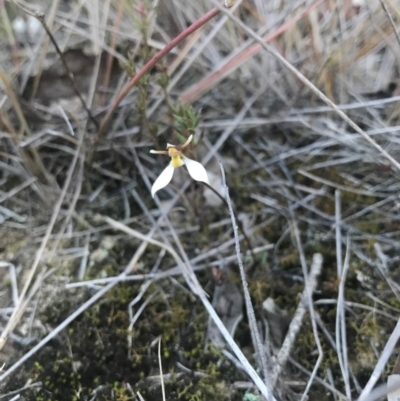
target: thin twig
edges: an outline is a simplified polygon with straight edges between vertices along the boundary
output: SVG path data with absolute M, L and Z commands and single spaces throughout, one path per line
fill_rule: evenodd
M 304 401 L 307 397 L 308 392 L 316 376 L 318 370 L 323 358 L 323 352 L 321 343 L 318 332 L 316 320 L 316 314 L 314 308 L 311 289 L 309 286 L 304 289 L 306 290 L 307 304 L 309 311 L 312 325 L 313 333 L 317 348 L 318 352 L 318 357 L 311 375 L 304 392 L 302 395 L 301 401 Z M 303 275 L 306 283 L 308 282 L 308 273 L 307 264 L 300 236 L 300 232 L 296 220 L 294 220 L 294 213 L 292 212 L 293 223 L 293 227 L 301 263 Z
M 133 308 L 137 303 L 141 301 L 145 293 L 149 287 L 154 281 L 152 280 L 148 280 L 141 285 L 139 294 L 131 301 L 128 307 L 129 317 L 129 321 L 130 321 L 127 332 L 128 332 L 127 338 L 128 352 L 128 358 L 132 360 L 132 347 L 134 347 L 133 342 L 133 327 L 143 312 L 155 297 L 159 294 L 159 290 L 154 291 L 153 293 L 149 295 L 145 301 L 141 303 L 135 314 L 133 314 Z M 159 253 L 164 253 L 165 255 L 165 250 L 163 250 Z
M 273 392 L 273 388 L 271 383 L 270 370 L 270 365 L 267 360 L 267 353 L 263 346 L 260 336 L 254 310 L 248 288 L 248 285 L 241 256 L 240 245 L 238 235 L 238 229 L 231 201 L 229 194 L 229 190 L 226 183 L 225 174 L 221 160 L 219 161 L 222 179 L 222 183 L 225 191 L 226 200 L 231 218 L 235 242 L 235 247 L 238 264 L 241 277 L 248 319 L 253 340 L 253 344 L 256 351 L 261 362 L 261 367 L 263 371 L 265 383 L 269 393 L 268 399 L 271 399 Z
M 330 385 L 324 380 L 320 378 L 317 376 L 315 376 L 315 381 L 316 381 L 342 400 L 349 401 L 351 400 L 347 400 L 345 394 L 344 394 L 339 391 L 334 387 Z M 312 375 L 312 372 L 311 372 L 291 357 L 288 358 L 289 362 L 298 369 L 302 372 L 310 376 Z
M 337 273 L 339 277 L 342 275 L 342 251 L 341 228 L 341 194 L 340 190 L 336 190 L 335 193 L 335 220 L 336 242 L 336 249 L 337 269 Z
M 371 392 L 375 385 L 385 368 L 387 362 L 391 356 L 400 337 L 400 319 L 399 319 L 389 339 L 386 344 L 376 365 L 371 376 L 363 390 L 358 400 L 359 401 L 366 401 Z
M 118 2 L 117 13 L 114 21 L 114 30 L 111 35 L 110 44 L 110 48 L 115 51 L 117 44 L 118 32 L 120 28 L 122 18 L 125 4 L 125 0 L 119 0 Z M 103 88 L 107 90 L 110 80 L 110 79 L 114 57 L 112 53 L 109 51 L 107 58 L 105 71 L 103 79 Z M 102 107 L 106 99 L 105 94 L 104 93 L 100 98 L 100 104 Z
M 72 86 L 72 88 L 76 95 L 79 99 L 83 107 L 87 113 L 89 118 L 95 125 L 98 129 L 99 124 L 92 114 L 82 96 L 79 90 L 76 85 L 73 74 L 69 68 L 64 56 L 55 39 L 53 35 L 48 27 L 46 23 L 44 14 L 31 14 L 39 20 L 54 46 L 57 52 L 66 71 L 66 74 Z
M 342 272 L 338 277 L 339 283 L 337 306 L 336 329 L 336 345 L 339 364 L 342 372 L 343 380 L 345 384 L 346 395 L 349 400 L 351 400 L 351 391 L 349 379 L 348 349 L 347 345 L 347 341 L 345 305 L 345 284 L 350 263 L 349 263 L 351 251 L 350 244 L 350 238 L 348 236 L 345 261 Z
M 400 37 L 396 27 L 396 25 L 394 21 L 385 4 L 384 0 L 379 0 L 381 5 L 389 20 L 392 27 L 397 40 L 400 46 Z
M 7 34 L 11 49 L 11 53 L 16 72 L 19 73 L 21 68 L 21 64 L 20 59 L 18 47 L 12 29 L 8 14 L 5 5 L 5 0 L 0 0 L 0 12 L 2 19 L 2 23 Z
M 238 219 L 236 211 L 234 209 L 232 204 L 231 203 L 232 211 L 234 217 L 238 224 L 239 228 L 242 233 L 245 240 L 247 244 L 249 252 L 250 252 L 252 257 L 253 263 L 255 262 L 255 256 L 253 250 L 253 246 L 250 239 L 244 229 L 242 221 Z M 226 199 L 217 191 L 210 185 L 204 182 L 202 182 L 202 184 L 209 188 L 226 206 L 230 209 L 227 199 Z
M 272 385 L 274 386 L 284 367 L 290 355 L 291 350 L 297 337 L 297 335 L 301 327 L 304 316 L 307 310 L 308 301 L 307 296 L 307 291 L 314 292 L 317 284 L 317 279 L 321 272 L 323 259 L 321 254 L 314 254 L 310 272 L 307 282 L 305 284 L 305 288 L 302 294 L 301 299 L 289 326 L 288 331 L 277 356 L 272 377 Z
M 159 362 L 160 376 L 162 392 L 162 400 L 165 401 L 166 401 L 165 389 L 163 372 L 162 368 L 161 349 L 161 341 L 162 337 L 160 335 L 158 345 L 158 358 Z

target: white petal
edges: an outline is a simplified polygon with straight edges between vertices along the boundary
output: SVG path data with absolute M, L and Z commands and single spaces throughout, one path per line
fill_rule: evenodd
M 191 134 L 186 141 L 182 146 L 182 150 L 183 149 L 188 146 L 191 142 L 193 138 L 193 134 Z
M 196 161 L 189 159 L 185 157 L 184 161 L 187 167 L 189 173 L 192 178 L 197 181 L 201 181 L 207 183 L 209 186 L 210 184 L 207 173 L 205 169 L 202 164 Z
M 155 193 L 169 184 L 173 176 L 174 170 L 174 168 L 170 163 L 161 173 L 154 183 L 152 187 L 151 193 L 153 198 L 154 198 Z

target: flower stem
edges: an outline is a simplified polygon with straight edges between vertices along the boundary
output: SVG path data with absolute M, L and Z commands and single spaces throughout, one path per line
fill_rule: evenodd
M 218 8 L 213 8 L 174 38 L 172 41 L 161 50 L 150 60 L 146 63 L 138 73 L 134 75 L 121 91 L 111 106 L 102 120 L 100 126 L 98 133 L 98 139 L 100 138 L 109 120 L 120 103 L 124 99 L 131 89 L 156 63 L 187 37 L 221 12 Z

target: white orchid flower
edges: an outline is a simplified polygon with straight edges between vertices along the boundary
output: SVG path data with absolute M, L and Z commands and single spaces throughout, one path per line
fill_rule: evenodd
M 185 164 L 190 175 L 194 180 L 204 182 L 210 185 L 207 173 L 201 163 L 190 159 L 183 155 L 183 150 L 189 145 L 193 138 L 192 134 L 182 146 L 167 144 L 167 150 L 164 151 L 150 150 L 150 153 L 169 155 L 172 158 L 169 164 L 161 173 L 154 183 L 151 192 L 153 198 L 157 191 L 167 186 L 172 179 L 175 168 L 179 167 Z

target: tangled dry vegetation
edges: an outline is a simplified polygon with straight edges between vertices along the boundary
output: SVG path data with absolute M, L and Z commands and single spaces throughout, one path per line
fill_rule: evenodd
M 218 3 L 211 0 L 54 0 L 1 2 L 0 261 L 1 284 L 0 303 L 0 400 L 262 400 L 374 400 L 380 397 L 370 391 L 400 371 L 396 364 L 400 306 L 399 269 L 400 220 L 399 215 L 399 84 L 400 40 L 395 30 L 400 21 L 400 6 L 397 0 L 243 0 L 220 12 L 171 51 L 132 88 L 103 128 L 100 123 L 128 80 L 163 47 Z M 150 186 L 168 162 L 167 157 L 148 153 L 150 149 L 164 149 L 167 143 L 182 144 L 191 133 L 190 157 L 204 163 L 214 190 L 226 197 L 218 160 L 222 161 L 234 213 L 209 188 L 191 180 L 184 168 L 178 168 L 171 184 L 151 199 Z M 45 26 L 34 13 L 44 14 Z M 234 218 L 239 226 L 236 243 Z M 385 397 L 385 386 L 377 388 Z

